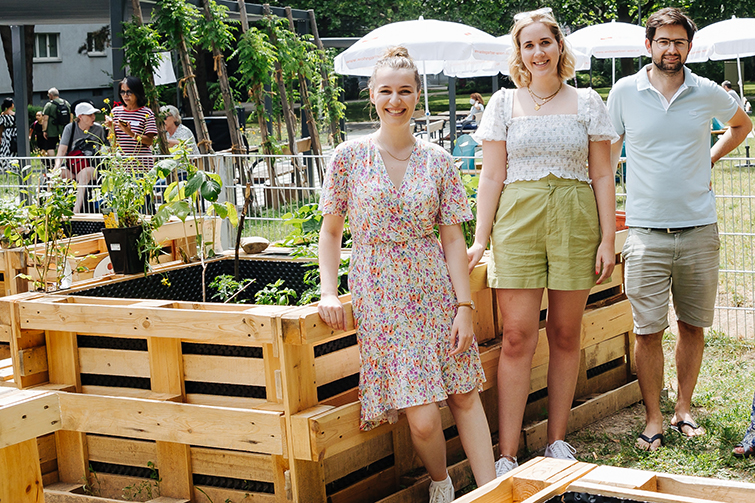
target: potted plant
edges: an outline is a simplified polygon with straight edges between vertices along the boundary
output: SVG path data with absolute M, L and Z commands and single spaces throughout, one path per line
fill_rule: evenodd
M 154 171 L 144 172 L 133 169 L 122 154 L 115 153 L 105 158 L 105 166 L 100 172 L 102 179 L 103 212 L 105 216 L 105 227 L 102 231 L 107 245 L 114 272 L 121 274 L 132 274 L 146 271 L 149 266 L 149 259 L 160 253 L 160 247 L 153 241 L 152 232 L 156 224 L 145 216 L 147 206 L 151 203 L 156 177 Z

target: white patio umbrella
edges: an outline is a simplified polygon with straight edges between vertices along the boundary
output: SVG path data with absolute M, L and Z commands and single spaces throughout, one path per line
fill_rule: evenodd
M 732 19 L 717 22 L 702 28 L 694 37 L 691 51 L 687 59 L 688 63 L 701 62 L 708 60 L 718 60 L 737 59 L 738 81 L 741 97 L 743 98 L 743 84 L 741 72 L 740 58 L 747 57 L 755 55 L 755 18 L 740 18 L 732 17 Z
M 426 20 L 421 17 L 417 20 L 397 22 L 377 28 L 360 39 L 351 47 L 335 58 L 335 72 L 347 75 L 371 75 L 372 69 L 388 47 L 399 45 L 405 47 L 416 62 L 423 77 L 426 115 L 429 115 L 429 107 L 426 75 L 444 72 L 447 76 L 462 77 L 467 76 L 475 70 L 496 72 L 487 75 L 495 75 L 499 71 L 494 69 L 496 63 L 505 63 L 508 53 L 507 46 L 500 40 L 476 28 L 464 24 L 435 20 Z M 461 68 L 453 69 L 456 63 L 467 64 Z
M 620 22 L 614 20 L 609 23 L 598 24 L 579 29 L 565 38 L 574 50 L 589 57 L 593 56 L 600 59 L 612 58 L 612 84 L 615 83 L 615 58 L 632 58 L 640 56 L 650 56 L 645 46 L 645 29 L 641 26 Z

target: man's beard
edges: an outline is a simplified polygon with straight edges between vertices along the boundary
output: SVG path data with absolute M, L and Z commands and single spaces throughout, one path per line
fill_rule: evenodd
M 657 60 L 653 57 L 653 62 L 656 67 L 661 71 L 668 74 L 673 74 L 677 73 L 683 69 L 684 61 L 680 58 L 673 62 L 665 62 L 661 56 L 661 60 Z

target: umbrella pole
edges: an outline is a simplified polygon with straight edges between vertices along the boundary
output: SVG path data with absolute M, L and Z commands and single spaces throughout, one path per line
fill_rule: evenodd
M 422 64 L 423 66 L 423 82 L 424 90 L 425 110 L 425 114 L 426 120 L 425 124 L 426 128 L 426 139 L 429 143 L 430 139 L 429 134 L 429 118 L 430 114 L 429 107 L 429 100 L 427 86 L 426 67 L 426 63 L 424 60 Z
M 615 58 L 612 58 L 612 87 L 615 83 Z
M 740 58 L 738 53 L 737 58 L 738 82 L 740 93 L 741 103 L 744 105 L 743 83 L 741 69 Z

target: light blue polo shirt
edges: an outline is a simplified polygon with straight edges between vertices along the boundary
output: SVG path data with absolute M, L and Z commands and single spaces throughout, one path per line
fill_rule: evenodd
M 609 95 L 608 110 L 617 133 L 624 136 L 626 144 L 627 170 L 626 188 L 627 192 L 627 226 L 655 228 L 678 228 L 710 224 L 717 221 L 714 194 L 710 187 L 711 176 L 710 151 L 710 126 L 713 116 L 727 123 L 737 111 L 738 106 L 722 87 L 711 81 L 696 75 L 684 66 L 684 83 L 669 103 L 650 83 L 647 72 L 650 64 L 636 74 L 622 79 L 616 83 Z

